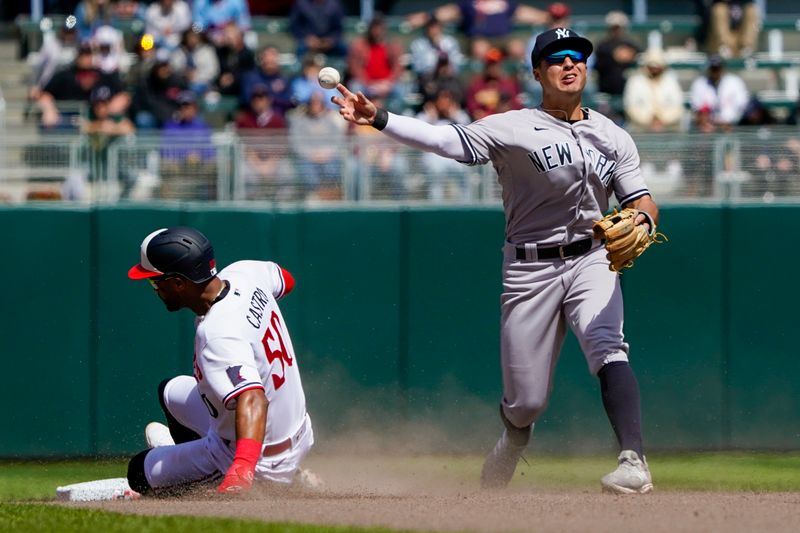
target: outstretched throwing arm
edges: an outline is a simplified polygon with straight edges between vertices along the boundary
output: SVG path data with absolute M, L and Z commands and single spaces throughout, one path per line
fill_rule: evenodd
M 454 127 L 447 125 L 433 125 L 414 118 L 394 114 L 378 107 L 361 92 L 353 93 L 342 84 L 338 84 L 337 89 L 342 95 L 332 97 L 331 101 L 339 106 L 339 113 L 346 121 L 359 125 L 370 125 L 382 131 L 390 137 L 408 146 L 422 150 L 435 153 L 441 156 L 462 161 L 469 161 L 471 157 L 467 147 L 462 141 Z

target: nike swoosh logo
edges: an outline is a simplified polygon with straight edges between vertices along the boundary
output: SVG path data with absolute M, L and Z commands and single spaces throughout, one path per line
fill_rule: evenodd
M 536 131 L 540 131 L 547 130 L 547 128 L 534 127 L 534 128 Z

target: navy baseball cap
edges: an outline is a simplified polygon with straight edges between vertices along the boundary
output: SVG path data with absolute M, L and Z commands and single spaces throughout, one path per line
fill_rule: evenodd
M 726 61 L 721 55 L 715 54 L 708 57 L 707 64 L 708 69 L 718 69 L 722 68 L 726 66 Z
M 107 102 L 111 100 L 112 96 L 111 89 L 107 86 L 103 85 L 94 88 L 90 94 L 90 103 L 94 104 L 96 103 Z
M 573 30 L 566 28 L 553 28 L 538 35 L 531 55 L 531 63 L 535 69 L 538 65 L 539 61 L 544 57 L 553 53 L 565 50 L 573 50 L 581 52 L 585 54 L 586 58 L 590 56 L 593 50 L 593 45 L 589 40 L 581 36 Z
M 143 241 L 140 250 L 140 263 L 129 269 L 128 274 L 129 279 L 143 279 L 161 276 L 170 276 L 179 275 L 196 283 L 204 282 L 214 277 L 217 273 L 213 248 L 208 238 L 199 231 L 193 228 L 184 226 L 177 227 L 163 228 L 150 233 Z
M 184 90 L 179 93 L 176 98 L 176 102 L 180 105 L 195 104 L 197 99 L 196 95 L 193 91 L 189 90 Z

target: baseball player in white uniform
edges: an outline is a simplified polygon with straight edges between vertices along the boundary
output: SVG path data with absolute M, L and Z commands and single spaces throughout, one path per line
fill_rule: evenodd
M 339 84 L 340 95 L 333 98 L 345 120 L 359 124 L 369 124 L 402 143 L 471 165 L 491 162 L 498 174 L 506 220 L 501 307 L 501 360 L 504 388 L 500 411 L 505 430 L 484 463 L 481 478 L 483 487 L 502 487 L 508 483 L 529 440 L 535 420 L 543 413 L 550 395 L 553 374 L 568 325 L 579 341 L 591 372 L 599 377 L 603 403 L 620 445 L 617 469 L 600 480 L 603 490 L 618 493 L 646 493 L 652 490 L 652 480 L 642 450 L 639 386 L 628 362 L 628 344 L 623 341 L 623 301 L 617 273 L 610 271 L 602 241 L 593 239 L 592 225 L 608 208 L 612 192 L 622 206 L 641 210 L 635 222 L 653 229 L 659 214 L 640 173 L 638 152 L 630 136 L 601 114 L 581 106 L 581 97 L 586 81 L 586 61 L 593 49 L 591 42 L 568 28 L 554 28 L 539 35 L 532 53 L 533 74 L 542 87 L 542 102 L 538 107 L 492 115 L 468 125 L 430 125 L 416 119 L 389 113 Z
M 217 492 L 232 493 L 248 490 L 255 479 L 287 484 L 294 480 L 301 463 L 313 444 L 314 438 L 296 358 L 288 331 L 277 302 L 292 290 L 294 283 L 291 274 L 271 261 L 238 261 L 217 273 L 212 245 L 202 233 L 191 227 L 172 227 L 157 230 L 148 235 L 141 244 L 141 262 L 129 270 L 130 279 L 147 279 L 170 312 L 188 308 L 197 315 L 194 347 L 193 376 L 179 376 L 162 382 L 159 388 L 159 399 L 168 422 L 168 428 L 158 423 L 148 424 L 146 435 L 150 448 L 133 457 L 129 463 L 128 480 L 131 488 L 142 494 L 174 494 L 202 484 L 219 482 Z

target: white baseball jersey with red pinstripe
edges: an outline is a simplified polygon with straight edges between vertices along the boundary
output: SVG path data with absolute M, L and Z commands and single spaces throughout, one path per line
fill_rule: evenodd
M 273 262 L 253 261 L 248 260 L 235 262 L 221 271 L 218 276 L 230 284 L 228 295 L 213 305 L 207 315 L 196 318 L 194 375 L 197 381 L 198 391 L 210 414 L 210 430 L 228 441 L 235 442 L 235 412 L 237 397 L 246 390 L 262 389 L 269 403 L 267 415 L 265 445 L 280 442 L 294 435 L 304 422 L 306 413 L 305 398 L 293 346 L 277 301 L 292 290 L 294 281 L 291 275 Z

